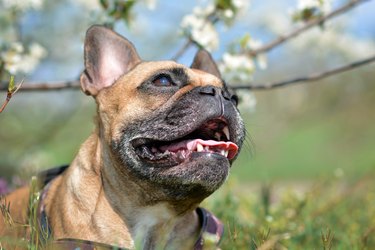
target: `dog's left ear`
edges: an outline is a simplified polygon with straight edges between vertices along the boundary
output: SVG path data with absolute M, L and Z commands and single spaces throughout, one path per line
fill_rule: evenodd
M 138 64 L 141 60 L 137 53 L 135 48 L 131 42 L 109 29 L 102 26 L 95 25 L 87 30 L 84 47 L 85 69 L 80 78 L 82 90 L 89 95 L 96 96 L 101 89 L 111 86 L 118 78 L 129 71 Z
M 209 52 L 203 49 L 200 49 L 196 54 L 194 58 L 193 62 L 191 66 L 192 69 L 198 69 L 216 76 L 217 77 L 221 79 L 221 75 L 219 70 L 217 66 Z

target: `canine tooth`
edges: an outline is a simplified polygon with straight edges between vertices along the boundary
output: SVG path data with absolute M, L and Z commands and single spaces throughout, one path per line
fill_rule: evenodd
M 203 150 L 203 144 L 202 146 L 199 142 L 197 145 L 197 152 L 202 152 Z
M 225 158 L 226 156 L 227 158 L 229 151 L 226 150 L 224 154 Z
M 225 156 L 225 152 L 227 152 L 225 150 L 221 150 L 220 153 L 221 155 Z
M 226 136 L 229 141 L 230 139 L 229 129 L 228 126 L 226 126 L 223 128 L 223 132 Z

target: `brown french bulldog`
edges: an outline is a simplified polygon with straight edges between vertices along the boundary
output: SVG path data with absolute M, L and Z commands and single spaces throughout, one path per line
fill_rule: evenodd
M 108 246 L 143 249 L 202 249 L 205 245 L 203 235 L 208 223 L 216 227 L 216 233 L 221 234 L 220 222 L 210 213 L 198 207 L 201 202 L 221 186 L 227 178 L 229 170 L 241 147 L 244 137 L 244 126 L 236 106 L 236 97 L 230 94 L 214 62 L 208 52 L 199 50 L 190 68 L 172 61 L 142 61 L 131 42 L 103 26 L 93 26 L 87 31 L 84 50 L 85 56 L 85 69 L 80 79 L 82 88 L 85 93 L 94 97 L 97 104 L 96 129 L 83 144 L 74 160 L 67 169 L 47 181 L 40 192 L 38 212 L 39 226 L 53 238 L 51 248 L 73 249 L 77 246 L 93 245 L 92 249 L 104 249 Z M 28 223 L 28 210 L 29 188 L 25 187 L 10 194 L 5 200 L 10 203 L 10 213 L 15 221 Z M 12 235 L 12 228 L 0 217 L 0 243 L 7 244 L 3 235 Z M 26 232 L 17 232 L 23 238 Z

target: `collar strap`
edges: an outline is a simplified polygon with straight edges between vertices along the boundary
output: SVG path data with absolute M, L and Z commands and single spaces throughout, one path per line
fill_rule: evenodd
M 224 227 L 220 220 L 211 213 L 205 209 L 200 207 L 199 207 L 195 210 L 198 214 L 201 224 L 201 230 L 198 239 L 195 244 L 194 246 L 194 250 L 202 250 L 205 245 L 212 246 L 218 246 L 223 235 L 224 229 Z
M 47 246 L 51 246 L 55 249 L 73 250 L 78 249 L 82 250 L 107 249 L 111 249 L 126 250 L 126 249 L 101 243 L 86 240 L 65 238 L 54 240 L 52 238 L 52 231 L 48 222 L 48 218 L 45 209 L 44 201 L 46 197 L 51 183 L 53 179 L 64 172 L 68 166 L 64 166 L 52 169 L 41 172 L 38 176 L 41 186 L 41 190 L 40 194 L 37 214 L 40 226 L 41 235 L 46 235 L 44 242 Z M 224 227 L 218 218 L 204 208 L 198 207 L 196 211 L 200 220 L 201 228 L 198 238 L 194 246 L 194 250 L 202 250 L 204 246 L 218 246 L 223 235 Z

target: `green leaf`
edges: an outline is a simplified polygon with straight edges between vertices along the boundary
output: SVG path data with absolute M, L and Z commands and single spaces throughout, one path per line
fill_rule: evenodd
M 215 2 L 217 9 L 226 10 L 226 9 L 230 9 L 234 8 L 232 6 L 232 1 L 230 0 L 216 0 Z
M 242 49 L 245 49 L 247 45 L 247 44 L 250 40 L 251 38 L 250 34 L 246 33 L 240 40 L 239 42 Z
M 14 77 L 12 74 L 10 77 L 8 88 L 8 92 L 11 93 L 15 90 Z

